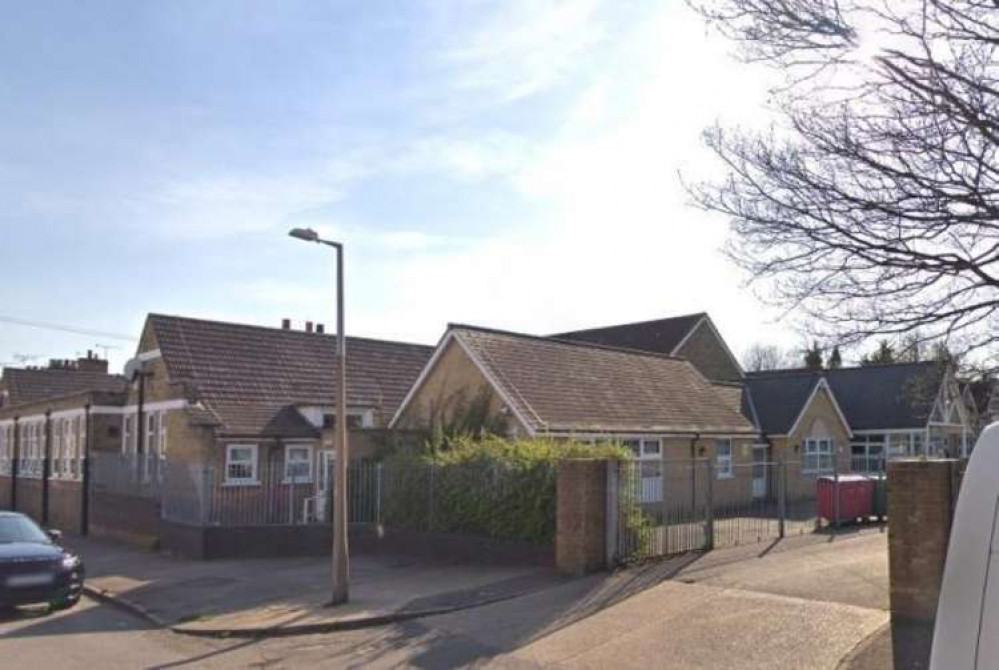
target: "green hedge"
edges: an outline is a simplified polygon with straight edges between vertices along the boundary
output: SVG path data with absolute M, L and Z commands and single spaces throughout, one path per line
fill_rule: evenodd
M 385 486 L 383 517 L 386 525 L 418 530 L 481 535 L 497 539 L 541 543 L 554 542 L 556 518 L 556 468 L 558 461 L 568 458 L 626 458 L 630 453 L 617 445 L 597 445 L 549 440 L 509 440 L 492 436 L 478 439 L 460 437 L 452 438 L 425 453 L 397 453 L 386 458 L 383 469 Z

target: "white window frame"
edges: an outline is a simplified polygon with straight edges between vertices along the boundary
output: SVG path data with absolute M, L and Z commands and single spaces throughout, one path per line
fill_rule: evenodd
M 803 460 L 801 473 L 804 475 L 820 475 L 833 474 L 835 467 L 834 451 L 836 447 L 833 439 L 829 437 L 805 438 L 803 445 Z M 822 455 L 827 455 L 829 459 L 829 464 L 827 469 L 822 467 Z M 810 456 L 814 456 L 815 460 L 814 467 L 810 467 Z M 828 446 L 828 450 L 824 452 L 821 447 Z
M 626 436 L 621 439 L 621 444 L 629 448 L 638 462 L 639 479 L 636 483 L 638 487 L 638 500 L 642 503 L 656 503 L 662 501 L 663 460 L 662 455 L 663 443 L 661 438 L 637 435 L 639 436 Z M 655 445 L 655 449 L 649 449 L 650 445 Z M 637 445 L 637 450 L 632 447 Z
M 0 473 L 5 474 L 9 473 L 9 463 L 10 459 L 9 454 L 9 438 L 8 436 L 9 426 L 3 424 L 0 428 Z
M 716 478 L 720 480 L 735 478 L 733 463 L 734 447 L 732 438 L 716 438 L 715 442 Z M 727 454 L 723 455 L 721 450 L 723 446 L 727 447 Z
M 125 413 L 122 418 L 122 454 L 129 454 L 134 453 L 133 442 L 133 437 L 135 434 L 135 427 L 137 414 L 131 413 Z
M 65 457 L 65 470 L 67 477 L 74 479 L 79 479 L 82 472 L 81 462 L 83 441 L 80 434 L 81 426 L 84 422 L 81 416 L 77 416 L 68 420 L 69 422 L 69 435 Z
M 252 443 L 235 443 L 226 445 L 226 450 L 224 480 L 225 485 L 230 486 L 246 486 L 259 484 L 259 472 L 258 468 L 259 462 L 259 445 Z M 250 462 L 251 470 L 251 475 L 248 477 L 231 477 L 231 466 L 236 464 L 232 462 L 232 455 L 234 451 L 240 449 L 249 449 L 251 456 Z
M 284 449 L 284 472 L 283 483 L 312 483 L 314 472 L 314 445 L 301 443 L 287 443 Z M 290 456 L 293 450 L 304 450 L 306 451 L 306 457 L 305 462 L 308 466 L 308 470 L 306 474 L 293 477 L 289 475 L 289 467 L 292 463 Z M 303 462 L 300 459 L 296 461 L 296 465 L 299 465 Z
M 167 440 L 168 428 L 168 410 L 159 410 L 157 426 L 158 429 L 156 445 L 156 453 L 161 461 L 167 460 L 167 450 L 168 444 Z

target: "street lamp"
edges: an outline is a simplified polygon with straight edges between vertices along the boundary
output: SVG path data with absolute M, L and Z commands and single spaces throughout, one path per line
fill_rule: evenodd
M 332 605 L 344 604 L 349 600 L 348 578 L 349 574 L 347 526 L 347 490 L 348 444 L 346 400 L 346 358 L 344 324 L 343 257 L 343 247 L 341 243 L 321 239 L 316 231 L 308 228 L 295 228 L 288 232 L 291 237 L 305 241 L 327 245 L 336 249 L 337 263 L 336 285 L 337 303 L 338 404 L 335 425 L 334 489 L 331 504 L 333 531 L 332 569 L 333 574 Z

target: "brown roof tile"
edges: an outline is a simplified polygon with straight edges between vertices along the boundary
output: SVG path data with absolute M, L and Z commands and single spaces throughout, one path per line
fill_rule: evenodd
M 753 427 L 734 407 L 731 399 L 723 396 L 686 360 L 674 357 L 463 326 L 452 326 L 453 332 L 489 373 L 517 411 L 535 431 L 652 432 L 753 433 Z
M 125 379 L 119 375 L 112 375 L 104 372 L 86 371 L 69 368 L 8 368 L 3 369 L 2 385 L 8 391 L 9 405 L 19 405 L 91 390 L 96 391 L 120 392 L 125 389 Z
M 297 412 L 289 409 L 296 405 L 334 405 L 336 401 L 336 336 L 156 314 L 150 314 L 149 320 L 172 381 L 186 383 L 202 406 L 194 409 L 192 418 L 201 423 L 216 425 L 230 433 L 295 435 L 311 430 Z M 433 351 L 431 346 L 354 337 L 347 337 L 347 362 L 348 406 L 376 408 L 388 421 Z

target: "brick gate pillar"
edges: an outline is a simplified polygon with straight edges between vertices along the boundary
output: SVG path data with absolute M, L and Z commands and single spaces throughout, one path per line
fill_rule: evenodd
M 604 569 L 607 565 L 606 546 L 607 480 L 608 460 L 572 459 L 559 462 L 557 472 L 557 515 L 555 552 L 557 570 L 567 574 L 580 575 Z
M 912 460 L 890 461 L 888 465 L 888 526 L 890 595 L 893 641 L 896 659 L 906 658 L 915 663 L 924 664 L 928 661 L 933 628 L 946 559 L 953 513 L 959 481 L 957 475 L 959 462 L 954 460 Z

